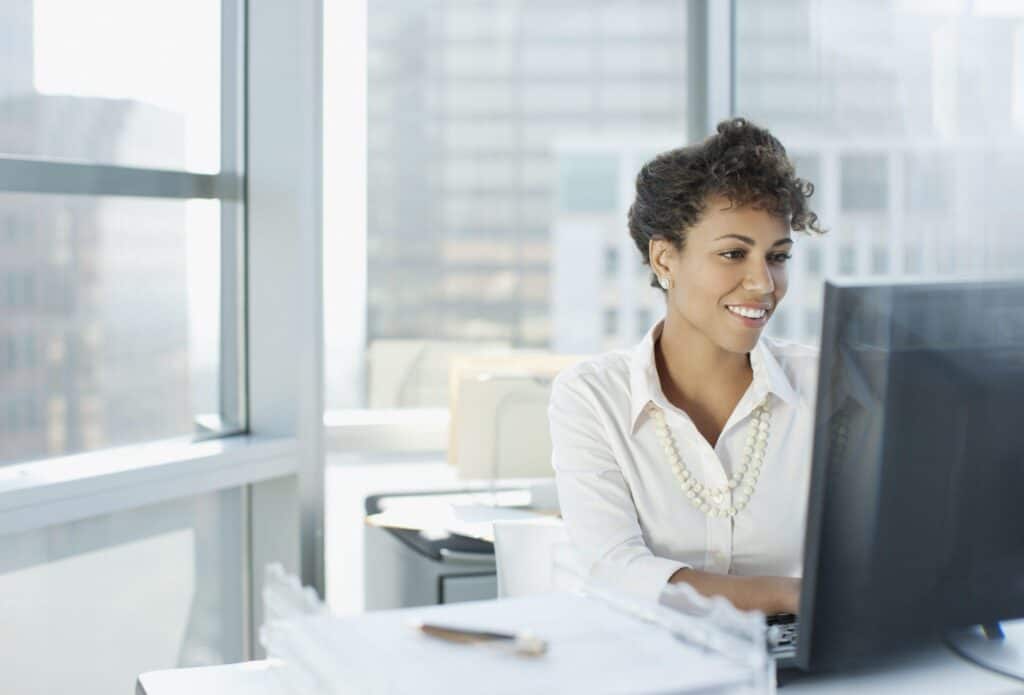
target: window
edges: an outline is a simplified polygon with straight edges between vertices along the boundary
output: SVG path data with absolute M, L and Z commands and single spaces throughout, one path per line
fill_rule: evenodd
M 793 150 L 789 155 L 796 171 L 797 175 L 813 183 L 821 180 L 821 157 L 813 154 L 803 154 Z
M 880 245 L 873 245 L 871 251 L 872 255 L 871 270 L 872 275 L 884 275 L 888 273 L 892 253 L 890 249 Z
M 841 159 L 841 206 L 843 211 L 878 211 L 887 209 L 887 184 L 884 158 L 876 155 L 848 155 Z
M 920 244 L 916 243 L 908 243 L 905 247 L 905 259 L 904 266 L 907 273 L 913 275 L 923 273 L 922 250 Z
M 616 337 L 619 331 L 619 313 L 614 309 L 606 309 L 604 316 L 604 335 L 608 337 Z
M 16 0 L 3 3 L 0 35 L 5 54 L 0 74 L 0 153 L 10 156 L 65 160 L 211 173 L 220 172 L 220 119 L 221 73 L 209 66 L 220 64 L 220 2 L 185 0 L 181 2 L 129 2 L 125 0 L 99 0 L 88 4 L 66 0 Z
M 803 333 L 808 336 L 812 336 L 815 341 L 819 338 L 821 330 L 821 310 L 814 308 L 809 308 L 804 310 L 804 320 Z
M 0 590 L 10 600 L 1 639 L 8 647 L 5 692 L 110 692 L 135 679 L 141 669 L 240 662 L 254 657 L 262 566 L 277 560 L 323 592 L 322 460 L 314 414 L 319 403 L 319 235 L 320 173 L 311 164 L 319 159 L 319 0 L 94 0 L 7 0 L 0 4 L 0 276 L 0 461 L 4 464 L 3 507 Z M 128 633 L 95 629 L 154 595 L 161 603 Z M 253 382 L 253 436 L 196 442 L 201 437 L 248 429 L 243 385 Z M 59 84 L 41 66 L 51 51 L 78 59 Z M 194 127 L 192 99 L 212 78 L 217 86 Z M 31 275 L 30 306 L 21 305 L 25 275 Z M 13 308 L 6 303 L 9 275 L 15 275 Z M 16 148 L 30 134 L 36 151 Z M 246 137 L 247 122 L 266 137 Z M 254 166 L 243 168 L 243 145 Z M 245 282 L 248 267 L 259 282 Z M 157 111 L 161 118 L 134 123 Z M 186 122 L 183 132 L 165 126 Z
M 906 207 L 911 211 L 928 211 L 941 212 L 947 210 L 952 200 L 954 182 L 953 161 L 950 157 L 930 152 L 914 153 L 907 157 L 905 186 L 906 196 Z
M 617 163 L 615 158 L 600 154 L 567 154 L 561 158 L 559 186 L 559 208 L 567 213 L 582 212 L 608 212 L 614 209 L 616 201 Z
M 491 348 L 553 349 L 569 334 L 583 349 L 595 352 L 631 338 L 631 324 L 656 290 L 635 282 L 636 297 L 612 296 L 606 289 L 623 288 L 641 262 L 639 252 L 623 245 L 625 211 L 636 171 L 649 156 L 687 140 L 687 2 L 651 0 L 641 7 L 618 0 L 571 0 L 553 5 L 497 0 L 486 5 L 430 0 L 412 5 L 368 0 L 368 186 L 366 235 L 365 336 L 358 348 L 348 345 L 346 363 L 364 374 L 362 393 L 354 397 L 349 383 L 328 383 L 327 407 L 447 407 L 447 361 L 454 355 Z M 388 391 L 382 378 L 418 385 L 399 400 L 378 395 Z M 574 290 L 594 286 L 587 302 L 577 302 Z M 571 258 L 584 245 L 595 257 Z M 324 215 L 331 220 L 333 200 L 326 196 Z M 555 319 L 571 311 L 573 322 Z
M 0 324 L 4 327 L 0 375 L 6 435 L 0 439 L 0 464 L 170 437 L 221 434 L 244 429 L 241 331 L 234 329 L 241 315 L 242 183 L 240 62 L 221 31 L 222 3 L 197 0 L 171 3 L 104 0 L 85 4 L 66 0 L 18 0 L 0 5 L 0 43 L 6 52 L 0 70 Z
M 805 254 L 806 262 L 805 267 L 808 274 L 814 276 L 821 275 L 823 269 L 822 264 L 822 251 L 820 246 L 814 246 L 810 245 L 813 241 L 807 244 L 802 250 Z
M 1014 3 L 964 3 L 956 13 L 940 3 L 884 1 L 871 3 L 735 0 L 735 112 L 771 128 L 793 155 L 798 170 L 817 186 L 812 205 L 832 234 L 803 244 L 822 248 L 826 272 L 885 274 L 999 273 L 1019 262 L 1022 244 L 1018 229 L 1022 196 L 1011 191 L 1024 177 L 1024 72 L 1020 69 L 1024 32 L 1024 8 Z M 821 265 L 808 254 L 808 263 L 791 265 L 791 274 L 804 274 L 800 296 L 788 295 L 789 309 L 806 308 L 807 321 L 789 323 L 789 338 L 811 342 L 818 340 L 811 315 L 820 300 Z
M 604 264 L 604 277 L 609 280 L 610 280 L 617 276 L 619 269 L 619 249 L 611 247 L 605 249 Z
M 654 320 L 652 317 L 652 310 L 645 308 L 637 310 L 637 325 L 639 330 L 644 333 L 652 327 Z
M 856 273 L 857 263 L 857 249 L 852 243 L 844 243 L 840 246 L 839 253 L 839 275 L 851 275 Z
M 773 316 L 769 325 L 769 329 L 772 335 L 783 336 L 787 334 L 789 321 L 789 318 L 784 306 L 779 313 Z

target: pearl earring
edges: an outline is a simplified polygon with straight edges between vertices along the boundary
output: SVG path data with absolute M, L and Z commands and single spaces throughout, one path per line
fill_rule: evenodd
M 666 277 L 659 277 L 658 281 L 661 288 L 666 291 L 671 288 L 671 282 L 670 278 Z

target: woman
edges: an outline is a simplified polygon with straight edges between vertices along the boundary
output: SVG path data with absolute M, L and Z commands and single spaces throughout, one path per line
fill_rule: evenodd
M 775 613 L 798 611 L 817 359 L 817 351 L 760 335 L 787 292 L 786 266 L 794 243 L 790 231 L 823 232 L 806 202 L 814 186 L 797 177 L 781 143 L 767 131 L 740 118 L 720 123 L 715 134 L 699 145 L 664 152 L 642 168 L 636 180 L 636 199 L 629 212 L 629 231 L 666 300 L 665 316 L 635 349 L 604 354 L 561 373 L 553 386 L 549 413 L 559 499 L 569 535 L 592 580 L 655 599 L 667 582 L 686 582 L 705 595 L 723 595 L 739 608 Z

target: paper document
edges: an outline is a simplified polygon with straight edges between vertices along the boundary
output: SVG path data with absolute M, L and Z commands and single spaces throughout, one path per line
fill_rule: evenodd
M 679 641 L 667 631 L 616 610 L 601 601 L 574 594 L 548 594 L 509 599 L 380 612 L 344 618 L 320 617 L 302 619 L 306 661 L 316 661 L 321 669 L 319 677 L 335 693 L 413 693 L 442 695 L 527 693 L 532 694 L 640 695 L 651 693 L 732 692 L 750 681 L 750 672 L 723 657 Z M 423 621 L 488 631 L 529 632 L 548 642 L 547 654 L 528 658 L 490 646 L 454 644 L 427 636 L 412 626 Z

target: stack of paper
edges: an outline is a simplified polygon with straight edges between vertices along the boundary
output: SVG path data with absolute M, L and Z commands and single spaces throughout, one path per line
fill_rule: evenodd
M 678 640 L 667 630 L 618 610 L 603 601 L 574 594 L 552 594 L 509 599 L 380 612 L 345 618 L 322 616 L 301 618 L 291 627 L 301 633 L 303 660 L 320 692 L 335 694 L 416 693 L 441 695 L 523 693 L 583 693 L 587 695 L 710 692 L 751 692 L 751 673 L 739 663 Z M 537 657 L 521 656 L 502 646 L 455 644 L 426 635 L 413 626 L 420 621 L 489 631 L 512 632 L 528 631 L 549 643 L 547 654 Z

